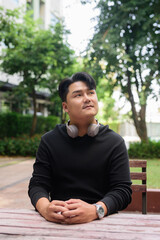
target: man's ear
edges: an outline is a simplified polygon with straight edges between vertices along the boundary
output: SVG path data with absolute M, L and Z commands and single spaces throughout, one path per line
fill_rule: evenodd
M 68 113 L 68 109 L 67 104 L 66 102 L 62 102 L 62 106 L 64 111 Z

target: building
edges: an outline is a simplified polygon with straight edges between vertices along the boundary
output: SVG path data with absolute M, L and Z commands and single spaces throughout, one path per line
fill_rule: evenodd
M 5 112 L 9 110 L 15 112 L 20 112 L 18 113 L 25 114 L 33 114 L 33 110 L 32 99 L 30 96 L 27 98 L 28 106 L 26 103 L 26 108 L 21 111 L 21 107 L 19 107 L 22 103 L 23 102 L 18 102 L 12 99 L 13 94 L 12 93 L 13 90 L 17 85 L 11 83 L 5 82 L 7 83 L 1 82 L 0 83 L 0 110 L 3 112 Z M 37 115 L 48 116 L 49 113 L 48 108 L 51 104 L 50 100 L 50 94 L 46 92 L 36 92 L 36 97 L 37 111 Z M 17 110 L 18 108 L 18 111 Z
M 38 19 L 40 18 L 42 19 L 44 28 L 46 28 L 52 23 L 56 22 L 57 19 L 62 19 L 63 17 L 63 0 L 21 0 L 0 0 L 0 6 L 1 6 L 7 9 L 14 9 L 23 6 L 27 9 L 32 9 L 33 11 L 33 17 L 34 19 Z

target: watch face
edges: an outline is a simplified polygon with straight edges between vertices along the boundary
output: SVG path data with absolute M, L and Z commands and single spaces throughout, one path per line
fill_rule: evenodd
M 103 218 L 104 216 L 104 210 L 102 206 L 98 205 L 97 208 L 98 206 L 97 210 L 98 216 L 99 218 Z
M 99 212 L 101 215 L 104 214 L 104 211 L 102 207 L 100 207 L 99 210 Z

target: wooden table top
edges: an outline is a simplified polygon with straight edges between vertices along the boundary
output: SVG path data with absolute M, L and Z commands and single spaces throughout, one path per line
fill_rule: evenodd
M 111 215 L 101 220 L 97 220 L 89 223 L 83 224 L 69 225 L 59 224 L 48 222 L 35 211 L 26 209 L 4 209 L 0 208 L 0 239 L 9 239 L 38 240 L 48 240 L 53 239 L 60 240 L 64 240 L 97 239 L 107 239 L 130 240 L 134 239 L 139 240 L 145 239 L 146 240 L 160 240 L 160 215 L 155 215 L 151 214 L 145 215 L 140 214 L 120 213 Z

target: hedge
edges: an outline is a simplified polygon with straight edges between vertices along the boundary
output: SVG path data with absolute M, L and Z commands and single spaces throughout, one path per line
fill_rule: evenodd
M 41 137 L 41 135 L 35 135 L 35 136 L 31 138 L 26 136 L 24 136 L 20 138 L 8 138 L 0 139 L 0 155 L 15 156 L 33 156 L 35 157 L 40 141 Z
M 149 143 L 140 142 L 132 143 L 131 143 L 129 147 L 128 152 L 130 158 L 134 158 L 147 159 L 160 158 L 160 141 L 156 142 L 157 141 L 151 141 L 150 139 Z
M 33 116 L 31 115 L 23 115 L 16 113 L 1 113 L 0 116 L 0 138 L 11 137 L 16 137 L 25 134 L 29 135 L 31 128 L 32 124 L 32 120 Z M 58 117 L 54 116 L 45 117 L 41 116 L 38 116 L 37 119 L 37 124 L 36 128 L 35 133 L 40 134 L 42 134 L 54 128 L 56 124 L 60 122 L 60 120 Z
M 20 137 L 16 138 L 8 138 L 0 139 L 0 155 L 15 156 L 35 156 L 40 142 L 41 137 L 41 133 L 31 138 L 27 136 Z M 160 142 L 150 141 L 149 142 L 148 144 L 141 142 L 143 143 L 131 143 L 128 151 L 129 155 L 129 158 L 133 158 L 146 159 L 160 158 Z

